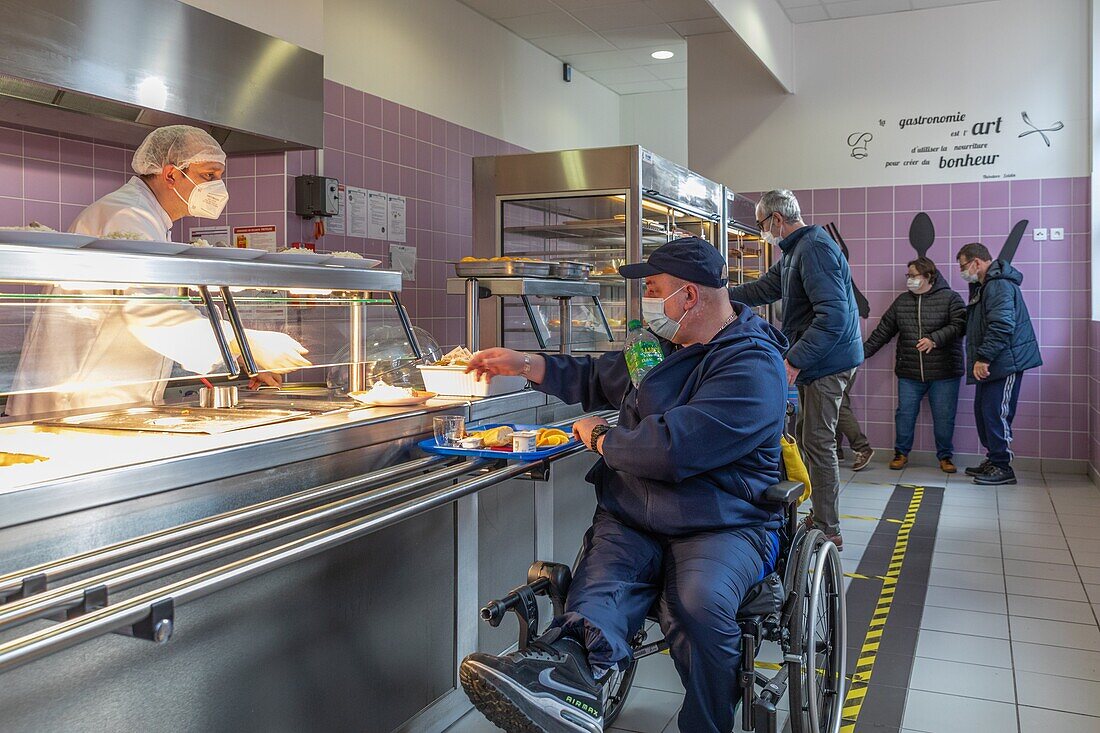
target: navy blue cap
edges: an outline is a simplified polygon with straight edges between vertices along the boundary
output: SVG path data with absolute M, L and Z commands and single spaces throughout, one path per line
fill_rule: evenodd
M 728 266 L 717 249 L 707 241 L 697 237 L 686 237 L 666 243 L 654 250 L 645 263 L 630 264 L 619 267 L 618 271 L 624 278 L 631 279 L 643 278 L 663 273 L 706 287 L 718 288 L 726 286 L 728 279 Z

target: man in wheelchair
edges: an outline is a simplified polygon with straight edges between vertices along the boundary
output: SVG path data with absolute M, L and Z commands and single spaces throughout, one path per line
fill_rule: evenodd
M 591 410 L 619 408 L 616 427 L 597 417 L 582 418 L 573 427 L 575 435 L 601 457 L 585 478 L 595 486 L 598 506 L 566 598 L 565 613 L 553 620 L 550 630 L 523 650 L 504 656 L 475 653 L 463 660 L 460 681 L 474 705 L 494 723 L 508 731 L 602 731 L 601 682 L 631 661 L 631 642 L 653 604 L 687 694 L 677 722 L 686 733 L 728 733 L 734 728 L 741 632 L 735 618 L 743 597 L 774 566 L 781 506 L 763 499 L 764 490 L 779 480 L 780 442 L 787 394 L 783 336 L 744 305 L 728 300 L 726 263 L 714 246 L 693 236 L 668 243 L 655 250 L 646 262 L 618 268 L 625 278 L 646 278 L 642 313 L 660 339 L 665 358 L 634 387 L 622 352 L 595 357 L 524 354 L 496 347 L 476 354 L 468 370 L 491 376 L 525 374 L 536 389 Z

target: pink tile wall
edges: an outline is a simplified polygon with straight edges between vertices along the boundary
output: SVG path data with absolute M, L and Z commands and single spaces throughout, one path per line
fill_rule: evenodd
M 928 254 L 948 276 L 951 286 L 965 298 L 967 290 L 953 258 L 960 247 L 969 242 L 982 241 L 996 256 L 1015 222 L 1026 217 L 1031 223 L 1012 263 L 1025 275 L 1022 288 L 1041 348 L 1044 365 L 1025 376 L 1015 424 L 1014 450 L 1018 456 L 1089 460 L 1091 450 L 1100 459 L 1100 357 L 1100 351 L 1091 352 L 1095 364 L 1090 365 L 1089 332 L 1096 329 L 1095 349 L 1100 349 L 1100 328 L 1089 326 L 1089 179 L 1054 179 L 795 191 L 808 224 L 836 223 L 849 248 L 852 277 L 871 305 L 871 317 L 862 323 L 865 337 L 904 286 L 905 264 L 916 256 L 907 235 L 915 213 L 926 211 L 935 225 L 936 239 Z M 897 389 L 893 372 L 894 349 L 889 346 L 864 363 L 852 394 L 854 409 L 874 447 L 892 450 Z M 961 453 L 980 453 L 972 409 L 973 386 L 962 386 L 955 432 L 955 449 Z M 930 415 L 925 404 L 919 419 L 915 450 L 934 451 Z M 1034 242 L 1029 231 L 1035 227 L 1063 227 L 1065 240 Z M 1095 394 L 1090 445 L 1090 380 Z
M 1090 444 L 1089 463 L 1095 470 L 1100 471 L 1100 321 L 1089 321 L 1089 379 L 1088 388 L 1089 426 Z

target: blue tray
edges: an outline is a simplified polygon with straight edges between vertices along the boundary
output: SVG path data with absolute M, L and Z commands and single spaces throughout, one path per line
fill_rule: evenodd
M 434 454 L 523 461 L 535 461 L 544 459 L 562 452 L 581 443 L 573 437 L 565 444 L 558 446 L 544 448 L 536 451 L 518 453 L 510 451 L 487 449 L 469 449 L 437 446 L 433 437 L 421 441 L 417 444 L 423 451 Z M 476 432 L 506 425 L 516 430 L 536 430 L 547 426 L 516 424 L 487 424 L 468 428 L 466 432 Z

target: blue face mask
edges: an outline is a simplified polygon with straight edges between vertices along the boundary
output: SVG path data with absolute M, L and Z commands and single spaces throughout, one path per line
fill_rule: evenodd
M 676 291 L 665 298 L 642 298 L 642 315 L 650 328 L 656 335 L 672 342 L 679 329 L 680 323 L 687 314 L 686 312 L 679 320 L 673 320 L 664 313 L 664 303 L 683 289 L 684 285 Z

